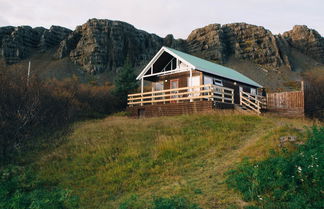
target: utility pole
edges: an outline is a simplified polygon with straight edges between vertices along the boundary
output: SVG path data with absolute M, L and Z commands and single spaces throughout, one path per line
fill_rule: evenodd
M 27 88 L 29 85 L 30 75 L 31 61 L 29 61 L 28 66 L 27 79 Z

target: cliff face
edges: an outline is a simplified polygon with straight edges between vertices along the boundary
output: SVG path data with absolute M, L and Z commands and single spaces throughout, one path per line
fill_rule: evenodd
M 63 41 L 61 43 L 56 55 L 58 58 L 62 58 L 66 56 L 70 57 L 72 61 L 82 66 L 87 72 L 94 73 L 99 73 L 108 70 L 113 70 L 122 66 L 125 62 L 129 62 L 134 65 L 142 64 L 153 56 L 162 45 L 167 45 L 172 46 L 176 43 L 172 36 L 168 36 L 164 39 L 153 34 L 138 30 L 131 25 L 123 22 L 106 20 L 91 19 L 84 25 L 80 26 Z
M 289 43 L 292 47 L 294 47 L 302 52 L 307 55 L 322 63 L 324 63 L 324 38 L 316 31 L 312 29 L 309 29 L 307 26 L 303 25 L 297 25 L 292 28 L 294 29 L 284 33 L 283 36 Z
M 13 64 L 29 57 L 35 53 L 49 52 L 57 59 L 68 58 L 86 72 L 95 74 L 107 71 L 114 71 L 128 62 L 136 67 L 145 64 L 163 45 L 171 47 L 220 63 L 226 63 L 228 59 L 232 57 L 255 64 L 265 69 L 278 69 L 283 66 L 293 70 L 291 62 L 291 49 L 297 50 L 320 63 L 324 63 L 324 44 L 323 37 L 317 32 L 304 26 L 297 26 L 282 35 L 274 35 L 263 27 L 242 23 L 238 23 L 222 25 L 214 24 L 194 30 L 186 40 L 175 40 L 171 34 L 163 38 L 137 29 L 131 25 L 123 22 L 106 20 L 91 19 L 86 23 L 77 27 L 74 31 L 58 26 L 52 26 L 49 30 L 41 27 L 33 28 L 28 26 L 14 27 L 0 27 L 0 42 L 1 56 L 8 65 Z
M 243 23 L 236 23 L 234 24 L 229 24 L 221 26 L 218 24 L 210 25 L 193 31 L 189 36 L 187 40 L 188 44 L 188 51 L 194 53 L 199 54 L 203 57 L 218 62 L 223 63 L 229 56 L 234 55 L 236 58 L 250 61 L 268 68 L 278 68 L 284 65 L 291 67 L 288 59 L 287 59 L 283 49 L 280 48 L 281 45 L 276 42 L 280 41 L 283 42 L 285 41 L 275 36 L 269 31 L 260 26 L 256 26 Z M 281 47 L 286 47 L 285 42 Z
M 49 29 L 41 28 L 43 27 L 32 28 L 28 26 L 24 26 L 16 27 L 9 26 L 7 27 L 0 27 L 0 43 L 1 55 L 4 59 L 7 64 L 13 64 L 18 62 L 28 57 L 36 51 L 45 51 L 57 47 L 60 42 L 71 32 L 71 30 L 58 26 L 53 26 Z
M 210 60 L 213 60 L 220 63 L 224 63 L 227 57 L 227 46 L 225 42 L 225 35 L 221 25 L 217 24 L 212 24 L 205 27 L 197 29 L 191 32 L 187 39 L 187 51 Z

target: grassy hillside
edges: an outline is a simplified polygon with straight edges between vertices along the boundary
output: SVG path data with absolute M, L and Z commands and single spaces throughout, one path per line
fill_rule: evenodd
M 209 114 L 139 119 L 131 119 L 124 117 L 108 117 L 104 119 L 81 122 L 74 125 L 71 134 L 59 139 L 65 142 L 55 148 L 51 147 L 41 153 L 35 153 L 28 157 L 35 160 L 34 167 L 43 181 L 48 182 L 58 183 L 61 188 L 71 189 L 75 194 L 79 195 L 82 208 L 116 208 L 135 194 L 141 199 L 145 200 L 142 207 L 155 196 L 166 197 L 174 195 L 180 195 L 187 198 L 205 208 L 225 208 L 245 205 L 239 194 L 227 188 L 224 173 L 233 167 L 245 157 L 250 157 L 254 159 L 262 159 L 269 155 L 269 149 L 278 149 L 279 136 L 294 135 L 303 141 L 306 133 L 304 127 L 312 125 L 313 122 L 301 119 L 288 119 L 273 117 L 266 117 L 251 115 L 240 115 L 229 112 L 214 112 Z

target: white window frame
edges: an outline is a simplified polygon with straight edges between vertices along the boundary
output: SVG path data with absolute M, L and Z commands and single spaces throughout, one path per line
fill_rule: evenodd
M 213 84 L 219 86 L 223 86 L 223 81 L 221 79 L 213 78 Z
M 243 87 L 241 86 L 239 86 L 239 91 L 241 92 L 242 91 L 243 93 Z
M 253 95 L 257 95 L 257 89 L 255 88 L 250 88 L 250 94 Z
M 160 81 L 152 83 L 154 84 L 153 87 L 153 89 L 151 90 L 155 91 L 159 91 L 164 90 L 164 82 L 163 81 Z M 160 84 L 162 87 L 162 89 L 158 90 L 156 88 L 157 84 Z

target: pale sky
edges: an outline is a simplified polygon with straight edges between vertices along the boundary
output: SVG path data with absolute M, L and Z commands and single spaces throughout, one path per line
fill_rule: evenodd
M 0 26 L 12 25 L 16 26 L 20 25 L 41 26 L 48 28 L 52 25 L 58 25 L 73 29 L 78 25 L 85 23 L 88 19 L 93 18 L 116 20 L 127 22 L 133 25 L 137 28 L 163 37 L 168 34 L 172 34 L 177 38 L 186 38 L 192 30 L 201 27 L 214 23 L 224 24 L 238 22 L 243 22 L 263 26 L 267 29 L 271 30 L 274 34 L 282 33 L 290 29 L 295 25 L 306 25 L 311 28 L 316 29 L 323 37 L 324 33 L 324 0 L 0 0 Z

